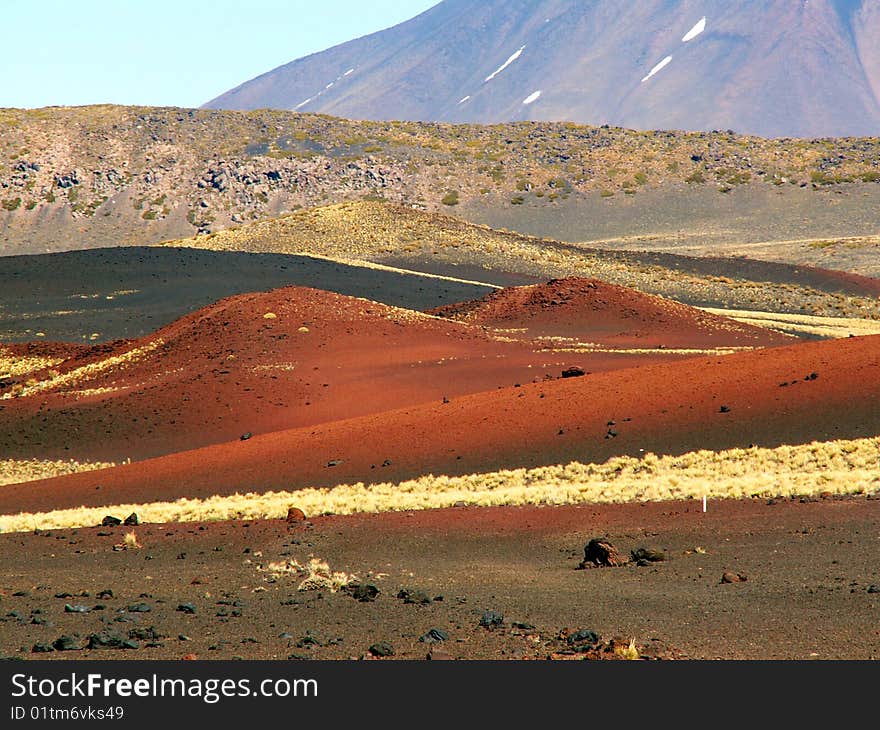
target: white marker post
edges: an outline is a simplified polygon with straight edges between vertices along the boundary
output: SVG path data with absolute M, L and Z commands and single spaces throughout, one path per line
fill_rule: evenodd
M 703 513 L 706 513 L 707 509 L 707 500 L 706 495 L 703 495 L 702 502 L 702 509 Z

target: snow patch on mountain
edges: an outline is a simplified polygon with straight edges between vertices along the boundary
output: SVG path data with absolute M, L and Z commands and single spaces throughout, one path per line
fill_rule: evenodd
M 642 84 L 643 83 L 648 80 L 669 64 L 672 60 L 672 56 L 667 56 L 661 61 L 653 67 L 647 75 L 641 79 Z
M 705 16 L 693 26 L 690 31 L 683 36 L 682 42 L 689 42 L 705 31 L 707 18 Z
M 494 72 L 484 79 L 484 83 L 492 80 L 493 79 L 521 56 L 526 47 L 525 44 L 515 52 Z

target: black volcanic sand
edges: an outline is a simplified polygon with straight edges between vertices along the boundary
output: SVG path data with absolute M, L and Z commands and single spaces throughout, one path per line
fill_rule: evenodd
M 616 262 L 627 267 L 656 266 L 685 274 L 703 277 L 724 277 L 773 284 L 786 284 L 811 288 L 821 292 L 846 294 L 854 296 L 880 297 L 880 280 L 825 269 L 739 257 L 705 256 L 692 256 L 661 252 L 616 250 L 595 248 L 585 245 L 549 241 L 544 244 L 547 248 L 569 253 L 593 256 L 607 262 Z M 444 276 L 462 278 L 507 286 L 523 286 L 547 281 L 547 277 L 537 277 L 524 274 L 501 274 L 504 282 L 499 284 L 499 274 L 491 270 L 475 266 L 456 265 L 440 261 L 428 261 L 403 257 L 388 257 L 380 260 L 386 265 Z M 722 303 L 714 299 L 696 297 L 684 287 L 677 292 L 676 300 L 691 306 L 721 307 Z
M 131 247 L 96 249 L 41 255 L 0 257 L 0 342 L 24 342 L 39 339 L 48 341 L 95 342 L 144 336 L 186 314 L 228 296 L 292 285 L 307 286 L 420 311 L 485 295 L 491 288 L 399 273 L 376 270 L 294 255 L 217 252 L 178 248 Z M 493 280 L 507 285 L 506 275 L 493 272 Z M 100 335 L 89 341 L 93 333 Z M 131 294 L 116 293 L 134 290 Z
M 880 594 L 870 588 L 880 583 L 876 554 L 880 500 L 857 497 L 835 500 L 711 501 L 705 515 L 697 502 L 529 508 L 470 508 L 322 518 L 294 527 L 278 521 L 170 525 L 62 530 L 0 536 L 0 654 L 28 659 L 115 658 L 285 659 L 289 657 L 339 659 L 363 657 L 371 645 L 386 640 L 400 659 L 426 658 L 430 645 L 417 639 L 434 627 L 449 634 L 436 648 L 455 658 L 545 658 L 568 647 L 558 636 L 561 629 L 591 629 L 605 638 L 635 639 L 645 653 L 667 657 L 724 658 L 868 659 L 880 656 Z M 312 554 L 327 561 L 332 569 L 353 572 L 380 591 L 374 601 L 360 602 L 343 593 L 297 590 L 299 579 L 260 572 L 257 566 L 290 559 L 306 562 Z M 665 551 L 667 561 L 646 565 L 577 570 L 586 541 L 604 535 L 624 554 L 641 546 Z M 137 648 L 32 653 L 32 647 L 69 634 L 78 650 L 90 634 L 104 630 L 124 637 L 140 635 Z M 502 613 L 504 625 L 493 630 L 479 626 L 486 610 Z M 429 604 L 405 603 L 398 595 L 402 588 L 423 592 Z M 132 528 L 142 548 L 113 551 Z M 725 571 L 745 575 L 746 582 L 721 584 Z M 88 613 L 66 613 L 64 604 L 91 609 Z M 192 604 L 195 614 L 178 610 L 181 604 Z M 129 608 L 146 603 L 146 613 Z
M 567 242 L 611 241 L 635 235 L 650 236 L 643 247 L 650 250 L 654 245 L 675 246 L 680 239 L 687 245 L 703 245 L 709 250 L 715 242 L 740 243 L 830 238 L 876 234 L 880 220 L 880 186 L 873 184 L 855 184 L 817 189 L 759 184 L 738 186 L 729 194 L 720 194 L 714 185 L 691 185 L 682 184 L 659 187 L 646 186 L 633 195 L 618 194 L 604 199 L 597 193 L 572 195 L 570 199 L 551 203 L 525 192 L 525 204 L 514 206 L 490 196 L 458 206 L 456 214 L 472 222 Z M 782 265 L 795 275 L 800 267 Z M 739 258 L 730 258 L 733 266 L 744 264 Z M 873 256 L 871 249 L 865 249 L 865 256 Z M 790 283 L 808 283 L 796 278 Z M 775 277 L 756 280 L 779 281 Z

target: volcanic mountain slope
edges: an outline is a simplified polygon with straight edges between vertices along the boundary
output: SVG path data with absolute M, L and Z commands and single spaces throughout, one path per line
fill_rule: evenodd
M 551 281 L 546 284 L 509 288 L 491 293 L 480 299 L 430 310 L 430 314 L 495 329 L 524 330 L 528 337 L 585 340 L 617 347 L 707 347 L 736 344 L 758 347 L 791 343 L 791 337 L 712 315 L 682 304 L 593 279 L 573 278 Z
M 7 514 L 73 507 L 117 504 L 362 482 L 395 481 L 431 473 L 452 475 L 578 461 L 599 463 L 616 454 L 674 454 L 755 444 L 769 446 L 880 434 L 880 337 L 865 337 L 781 347 L 710 358 L 701 358 L 500 389 L 332 423 L 256 436 L 246 442 L 221 444 L 101 471 L 6 487 L 0 490 L 0 512 Z
M 144 458 L 236 439 L 240 436 L 313 425 L 558 376 L 562 370 L 575 365 L 591 372 L 662 361 L 705 352 L 703 332 L 682 319 L 680 325 L 693 329 L 694 350 L 663 352 L 652 339 L 647 351 L 568 346 L 557 350 L 548 344 L 501 336 L 470 325 L 368 301 L 308 288 L 295 287 L 228 298 L 185 317 L 144 338 L 85 347 L 62 344 L 16 345 L 0 361 L 10 368 L 1 381 L 0 443 L 7 458 L 38 458 L 116 461 Z M 778 345 L 782 336 L 732 323 L 709 348 Z M 662 336 L 678 343 L 688 341 L 688 334 L 665 331 Z
M 871 0 L 642 0 L 636 4 L 607 0 L 587 3 L 577 0 L 447 0 L 404 24 L 295 61 L 245 83 L 206 104 L 208 108 L 237 109 L 282 108 L 368 119 L 403 119 L 490 123 L 526 119 L 608 123 L 643 129 L 727 129 L 767 136 L 837 136 L 874 134 L 880 124 L 880 11 Z

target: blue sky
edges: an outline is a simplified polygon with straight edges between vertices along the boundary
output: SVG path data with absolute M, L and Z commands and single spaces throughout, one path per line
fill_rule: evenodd
M 436 4 L 438 0 L 39 0 L 17 0 L 3 3 L 3 38 L 0 56 L 0 107 L 27 107 L 105 103 L 184 106 L 197 106 L 246 80 L 302 56 L 390 26 L 414 16 Z

